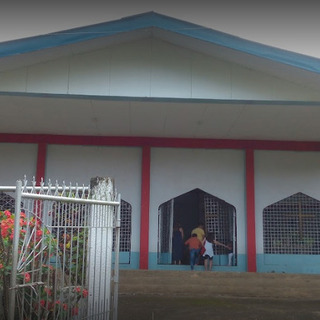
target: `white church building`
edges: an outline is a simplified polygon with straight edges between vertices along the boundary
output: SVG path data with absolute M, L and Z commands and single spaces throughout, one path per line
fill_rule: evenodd
M 122 197 L 121 222 L 121 269 L 190 270 L 187 251 L 181 265 L 172 264 L 172 230 L 175 223 L 181 223 L 187 240 L 194 227 L 203 221 L 207 232 L 212 232 L 219 242 L 233 242 L 234 255 L 231 267 L 227 263 L 227 251 L 222 247 L 216 248 L 213 271 L 255 272 L 318 273 L 320 266 L 320 60 L 307 56 L 253 42 L 154 12 L 149 12 L 117 20 L 49 34 L 0 43 L 0 185 L 13 185 L 26 174 L 28 179 L 62 181 L 88 185 L 92 176 L 112 177 Z M 200 264 L 196 269 L 204 270 Z

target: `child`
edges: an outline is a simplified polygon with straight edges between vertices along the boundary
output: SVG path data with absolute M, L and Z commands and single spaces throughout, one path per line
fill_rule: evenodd
M 201 241 L 197 238 L 197 234 L 195 233 L 193 233 L 191 237 L 185 242 L 185 245 L 189 247 L 190 258 L 190 262 L 191 270 L 194 270 L 194 267 L 195 263 L 200 251 L 200 249 L 202 245 Z
M 203 255 L 205 271 L 211 271 L 213 264 L 213 258 L 214 254 L 213 245 L 218 245 L 227 248 L 227 246 L 214 239 L 214 237 L 212 233 L 209 233 L 207 237 L 204 240 L 204 246 L 206 250 L 205 251 Z
M 204 245 L 205 251 L 203 255 L 205 272 L 206 271 L 210 271 L 212 269 L 213 263 L 213 255 L 214 257 L 213 247 L 214 239 L 212 233 L 209 233 L 207 237 L 204 240 Z

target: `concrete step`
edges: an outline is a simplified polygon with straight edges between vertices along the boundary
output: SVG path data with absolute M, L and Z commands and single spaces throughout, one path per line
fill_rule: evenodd
M 313 300 L 318 298 L 320 283 L 320 275 L 261 273 L 218 272 L 190 271 L 171 271 L 149 270 L 120 270 L 119 279 L 119 294 L 170 295 L 188 296 L 192 295 L 213 296 L 248 297 L 252 297 L 271 298 Z

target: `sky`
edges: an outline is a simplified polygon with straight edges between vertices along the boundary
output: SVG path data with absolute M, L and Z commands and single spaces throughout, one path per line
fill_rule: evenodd
M 132 15 L 152 11 L 240 37 L 249 40 L 302 54 L 320 58 L 320 20 L 319 16 L 320 1 L 300 0 L 271 0 L 267 1 L 255 0 L 183 0 L 77 0 L 41 0 L 2 0 L 0 14 L 0 42 L 50 33 L 93 24 L 115 20 Z

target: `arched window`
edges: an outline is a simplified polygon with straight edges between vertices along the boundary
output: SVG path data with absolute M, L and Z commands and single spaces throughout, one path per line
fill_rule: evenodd
M 263 223 L 264 245 L 264 253 L 269 254 L 320 254 L 320 201 L 313 198 L 302 193 L 296 193 L 296 194 L 270 205 L 263 210 Z
M 234 250 L 234 256 L 233 265 L 236 265 L 236 212 L 235 207 L 216 197 L 199 189 L 195 189 L 161 204 L 158 210 L 158 264 L 172 264 L 172 244 L 173 226 L 178 223 L 183 227 L 185 237 L 184 241 L 191 236 L 191 231 L 201 222 L 203 222 L 207 233 L 213 233 L 216 240 L 225 244 L 232 242 Z M 219 257 L 227 254 L 226 248 L 217 245 L 215 249 L 215 254 Z M 187 265 L 189 256 L 186 247 L 182 263 Z M 227 263 L 222 259 L 216 259 L 214 264 L 223 265 Z

